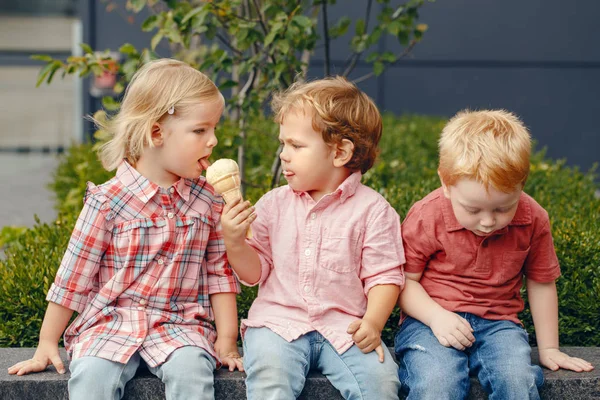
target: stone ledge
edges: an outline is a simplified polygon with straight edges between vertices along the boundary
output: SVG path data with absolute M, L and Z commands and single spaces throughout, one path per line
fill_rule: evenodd
M 17 362 L 31 357 L 35 350 L 30 348 L 0 348 L 0 397 L 4 400 L 68 400 L 67 391 L 67 381 L 70 374 L 60 375 L 51 367 L 46 372 L 19 377 L 8 375 L 7 368 Z M 588 373 L 578 373 L 567 371 L 554 372 L 544 369 L 546 381 L 541 393 L 542 399 L 551 400 L 585 400 L 600 399 L 600 348 L 569 347 L 562 349 L 570 355 L 585 358 L 598 368 Z M 127 385 L 124 399 L 133 400 L 164 400 L 164 388 L 161 382 L 144 368 L 140 368 L 133 380 Z M 215 373 L 215 400 L 227 400 L 245 399 L 244 373 L 220 370 Z M 343 399 L 338 392 L 321 373 L 311 372 L 300 399 L 334 400 Z M 487 398 L 481 386 L 473 379 L 469 400 L 483 399 Z M 533 360 L 537 360 L 537 353 L 534 348 Z M 63 349 L 62 358 L 67 359 Z

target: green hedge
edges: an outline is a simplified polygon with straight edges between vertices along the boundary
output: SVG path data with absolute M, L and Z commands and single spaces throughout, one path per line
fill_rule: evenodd
M 548 160 L 541 151 L 532 158 L 532 171 L 525 190 L 538 200 L 549 212 L 553 226 L 554 239 L 563 274 L 558 281 L 560 316 L 561 344 L 590 346 L 600 344 L 600 200 L 593 196 L 596 189 L 593 171 L 585 173 L 566 166 L 564 162 Z M 0 284 L 3 295 L 0 299 L 0 346 L 34 346 L 46 306 L 44 298 L 61 258 L 77 214 L 81 207 L 86 180 L 101 184 L 111 176 L 100 167 L 91 145 L 78 145 L 70 149 L 57 169 L 51 189 L 57 195 L 57 207 L 60 217 L 55 223 L 37 225 L 11 241 L 6 248 L 7 259 L 0 262 Z M 414 116 L 397 117 L 385 115 L 380 161 L 366 175 L 363 182 L 381 192 L 403 217 L 412 204 L 438 186 L 436 141 L 445 121 L 440 119 Z M 266 119 L 252 122 L 249 134 L 247 198 L 255 202 L 267 189 L 271 181 L 270 170 L 277 144 L 277 126 Z M 224 157 L 235 158 L 238 141 L 236 126 L 225 124 L 218 134 L 220 142 L 213 159 Z M 256 293 L 254 288 L 245 288 L 238 300 L 240 317 L 244 317 Z M 391 345 L 398 318 L 397 309 L 384 330 L 384 340 Z M 530 313 L 526 310 L 521 316 L 528 330 L 533 333 Z

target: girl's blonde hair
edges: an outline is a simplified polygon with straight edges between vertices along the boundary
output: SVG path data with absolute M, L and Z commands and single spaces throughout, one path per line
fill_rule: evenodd
M 156 122 L 185 113 L 190 106 L 196 105 L 201 101 L 213 101 L 224 102 L 223 97 L 214 83 L 205 75 L 184 62 L 172 59 L 159 59 L 147 63 L 135 73 L 125 92 L 118 114 L 111 118 L 103 121 L 98 119 L 94 120 L 100 129 L 105 131 L 111 136 L 110 140 L 99 148 L 99 158 L 105 168 L 110 171 L 116 169 L 124 158 L 133 165 L 137 162 L 145 146 L 154 146 L 151 139 L 152 127 Z M 167 112 L 172 106 L 175 110 L 172 115 Z
M 461 178 L 475 179 L 487 188 L 491 185 L 498 190 L 509 193 L 517 189 L 522 189 L 527 179 L 530 167 L 531 140 L 529 132 L 517 116 L 505 110 L 493 110 L 471 111 L 466 110 L 460 112 L 449 121 L 443 129 L 439 143 L 440 158 L 438 171 L 441 179 L 445 185 L 452 186 Z

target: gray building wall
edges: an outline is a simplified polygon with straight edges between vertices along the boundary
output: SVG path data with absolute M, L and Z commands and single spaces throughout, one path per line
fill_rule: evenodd
M 567 158 L 568 163 L 586 170 L 600 160 L 600 130 L 596 121 L 600 113 L 600 102 L 597 98 L 600 90 L 600 25 L 595 23 L 600 11 L 600 3 L 589 0 L 572 0 L 567 3 L 557 0 L 458 0 L 450 1 L 438 0 L 421 8 L 420 21 L 429 25 L 423 41 L 414 49 L 412 56 L 387 69 L 383 75 L 361 83 L 360 87 L 376 100 L 382 111 L 436 115 L 448 117 L 465 108 L 505 108 L 518 114 L 530 129 L 539 147 L 548 147 L 547 154 L 553 158 Z M 111 48 L 116 50 L 123 42 L 130 42 L 137 46 L 147 47 L 151 36 L 138 28 L 144 17 L 136 14 L 134 24 L 129 24 L 120 12 L 105 13 L 106 3 L 99 0 L 83 0 L 81 10 L 84 27 L 84 39 L 97 49 Z M 330 8 L 331 21 L 344 14 L 353 17 L 364 16 L 365 2 L 345 0 Z M 342 73 L 349 47 L 349 35 L 332 43 L 333 72 Z M 323 76 L 323 51 L 321 47 L 312 58 L 310 76 Z M 388 37 L 379 44 L 379 50 L 402 51 L 395 41 Z M 371 70 L 366 64 L 360 62 L 352 76 L 357 77 Z M 95 109 L 99 106 L 97 101 L 89 100 L 87 108 Z

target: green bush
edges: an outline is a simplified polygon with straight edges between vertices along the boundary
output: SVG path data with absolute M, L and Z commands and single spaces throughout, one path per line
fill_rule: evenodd
M 550 161 L 540 151 L 532 158 L 532 170 L 526 189 L 550 214 L 557 253 L 561 263 L 563 275 L 558 281 L 561 339 L 563 345 L 597 345 L 600 341 L 600 200 L 593 196 L 597 188 L 593 172 L 585 173 L 566 166 L 563 161 Z M 40 224 L 18 236 L 8 245 L 6 261 L 0 261 L 0 280 L 4 296 L 0 299 L 0 346 L 34 346 L 46 305 L 45 294 L 59 264 L 75 219 L 81 206 L 86 180 L 101 184 L 111 176 L 100 167 L 90 145 L 80 145 L 70 149 L 59 166 L 51 188 L 57 195 L 57 206 L 62 216 L 57 224 Z M 440 185 L 437 176 L 437 138 L 445 121 L 437 118 L 409 116 L 399 118 L 386 114 L 379 162 L 366 175 L 363 181 L 383 194 L 403 218 L 412 204 Z M 256 134 L 249 135 L 247 159 L 247 197 L 254 202 L 267 191 L 271 180 L 271 166 L 277 145 L 277 126 L 268 120 L 260 119 L 248 124 Z M 235 158 L 237 150 L 237 127 L 226 123 L 218 133 L 219 143 L 212 158 Z M 240 318 L 246 317 L 249 307 L 256 294 L 256 288 L 244 288 L 238 300 Z M 385 328 L 383 336 L 387 344 L 392 344 L 398 318 L 397 309 Z M 530 313 L 526 310 L 521 316 L 528 330 L 533 333 Z

